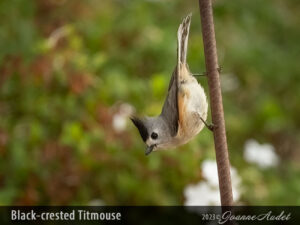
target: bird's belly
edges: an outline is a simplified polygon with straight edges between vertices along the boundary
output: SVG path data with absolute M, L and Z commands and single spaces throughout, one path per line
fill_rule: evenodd
M 208 105 L 205 93 L 203 88 L 195 79 L 185 83 L 185 84 L 180 85 L 179 95 L 178 98 L 180 104 L 181 111 L 180 120 L 177 138 L 178 138 L 178 145 L 185 144 L 202 130 L 204 126 L 204 124 L 200 118 L 200 117 L 205 121 L 207 118 L 207 113 Z
M 187 105 L 186 110 L 188 112 L 192 112 L 192 113 L 196 112 L 200 114 L 203 117 L 207 116 L 207 108 L 208 106 L 206 96 L 203 87 L 201 86 L 196 82 L 192 82 L 182 86 L 185 92 L 189 92 L 189 93 L 184 100 Z M 205 119 L 207 118 L 202 118 Z

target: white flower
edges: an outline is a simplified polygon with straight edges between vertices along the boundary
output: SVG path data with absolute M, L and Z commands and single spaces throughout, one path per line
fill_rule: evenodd
M 122 104 L 121 104 L 118 111 L 113 117 L 112 121 L 112 125 L 115 131 L 120 132 L 124 131 L 126 129 L 126 125 L 128 120 L 128 117 L 133 113 L 134 109 L 130 104 L 124 103 Z
M 240 197 L 241 192 L 240 189 L 241 179 L 237 172 L 238 171 L 234 168 L 232 166 L 230 171 L 231 173 L 232 189 L 233 197 L 233 201 L 238 201 Z
M 219 192 L 217 188 L 213 187 L 207 183 L 205 182 L 200 182 L 194 185 L 188 185 L 184 190 L 184 194 L 186 199 L 184 203 L 185 206 L 209 205 L 219 205 L 220 201 Z
M 247 141 L 246 140 L 244 151 L 244 159 L 248 162 L 257 164 L 260 168 L 264 168 L 273 167 L 279 164 L 279 159 L 275 152 L 275 150 L 273 146 L 269 144 L 260 144 L 255 140 L 251 139 Z
M 218 174 L 217 170 L 216 161 L 210 160 L 205 160 L 202 164 L 202 174 L 203 176 L 207 181 L 209 183 L 213 186 L 218 186 Z
M 120 132 L 124 130 L 126 126 L 126 119 L 123 115 L 119 114 L 115 114 L 117 115 L 114 115 L 112 123 L 113 123 L 113 128 L 116 130 L 114 131 Z
M 198 205 L 196 206 L 205 205 L 220 205 L 220 197 L 218 181 L 218 175 L 216 161 L 210 160 L 205 160 L 202 164 L 202 174 L 206 181 L 201 181 L 194 185 L 189 185 L 184 189 L 184 193 L 185 199 L 184 205 L 187 206 Z M 240 192 L 239 188 L 241 180 L 237 173 L 236 169 L 231 167 L 231 173 L 232 185 L 233 197 L 234 201 L 238 200 L 240 196 Z

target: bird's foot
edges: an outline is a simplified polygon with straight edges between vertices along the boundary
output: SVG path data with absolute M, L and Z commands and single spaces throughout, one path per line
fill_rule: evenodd
M 201 120 L 209 130 L 213 132 L 216 127 L 217 129 L 217 126 L 212 123 L 210 124 L 206 123 L 206 120 L 205 122 L 201 116 L 200 118 Z

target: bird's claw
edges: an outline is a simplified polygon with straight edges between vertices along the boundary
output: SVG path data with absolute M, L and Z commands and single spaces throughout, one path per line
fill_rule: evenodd
M 206 124 L 207 128 L 212 131 L 214 131 L 215 127 L 216 128 L 218 127 L 212 123 L 213 124 Z

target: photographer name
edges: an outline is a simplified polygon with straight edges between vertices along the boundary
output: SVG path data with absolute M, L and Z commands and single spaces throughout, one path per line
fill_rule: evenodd
M 229 221 L 265 221 L 263 220 L 270 221 L 286 221 L 291 219 L 291 213 L 285 214 L 285 212 L 283 211 L 278 215 L 273 215 L 271 210 L 266 213 L 258 215 L 233 215 L 231 211 L 228 211 L 224 213 L 223 214 L 221 218 L 220 217 L 218 223 L 221 224 L 223 224 Z

